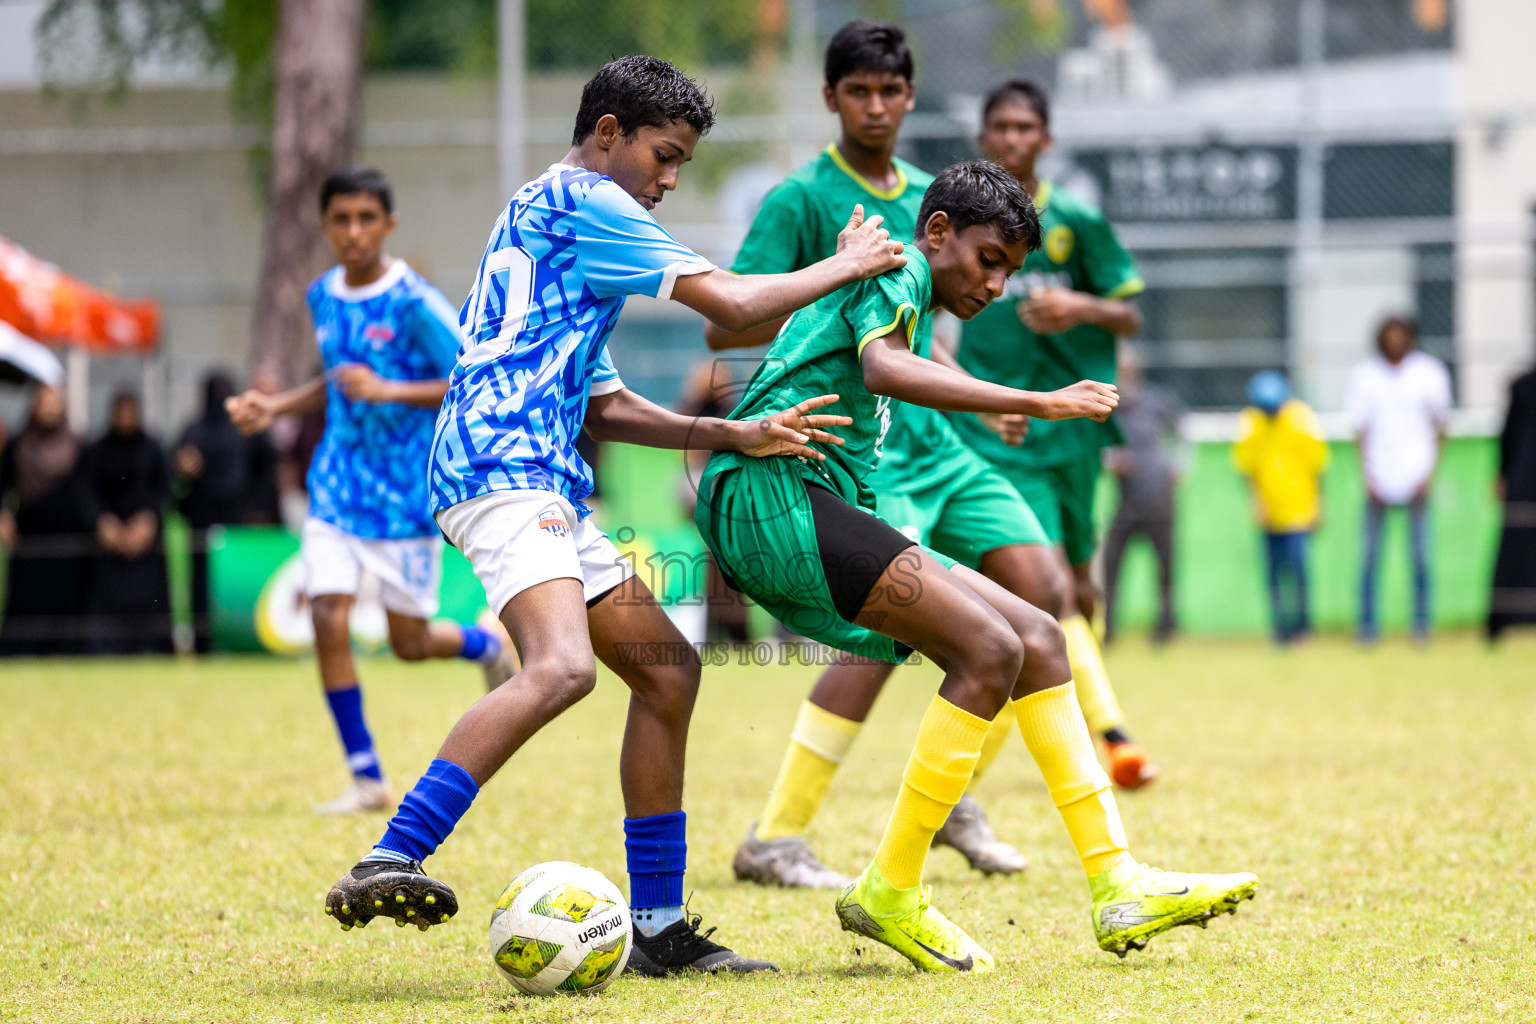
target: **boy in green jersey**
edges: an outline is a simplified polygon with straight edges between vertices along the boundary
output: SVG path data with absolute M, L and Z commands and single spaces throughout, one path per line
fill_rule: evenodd
M 893 400 L 958 411 L 1018 414 L 1049 420 L 1086 416 L 1102 422 L 1117 404 L 1113 387 L 1085 380 L 1045 395 L 1002 387 L 966 375 L 913 352 L 921 321 L 936 307 L 968 320 L 998 297 L 1040 237 L 1031 202 L 1019 184 L 997 165 L 979 161 L 949 167 L 927 189 L 904 267 L 839 291 L 793 314 L 780 331 L 731 419 L 758 420 L 811 395 L 838 394 L 835 411 L 852 418 L 838 439 L 814 432 L 810 444 L 825 460 L 781 460 L 776 466 L 717 452 L 701 477 L 695 521 L 726 578 L 796 631 L 849 653 L 896 663 L 918 650 L 944 667 L 944 681 L 925 715 L 889 822 L 874 860 L 835 903 L 842 927 L 888 945 L 925 970 L 990 970 L 992 956 L 932 907 L 922 876 L 927 850 L 970 781 L 992 721 L 1012 696 L 1016 719 L 1089 876 L 1095 933 L 1101 947 L 1122 954 L 1175 925 L 1207 920 L 1254 894 L 1254 875 L 1176 875 L 1145 867 L 1131 858 L 1107 777 L 1097 760 L 1077 702 L 1061 630 L 1052 618 L 979 573 L 916 543 L 877 517 L 868 480 L 890 428 Z
M 803 267 L 836 251 L 836 230 L 855 204 L 880 217 L 895 238 L 911 238 L 930 174 L 894 156 L 902 118 L 913 104 L 913 59 L 900 28 L 887 23 L 855 20 L 836 32 L 826 50 L 825 97 L 841 123 L 840 139 L 774 189 L 763 202 L 731 268 L 737 274 L 781 273 Z M 940 412 L 899 401 L 891 405 L 891 423 L 878 469 L 869 479 L 880 515 L 908 536 L 974 568 L 1060 619 L 1076 617 L 1071 578 L 1027 505 L 997 469 L 967 447 Z M 824 672 L 800 710 L 773 789 L 732 861 L 736 877 L 764 884 L 841 889 L 850 879 L 820 862 L 803 835 L 894 666 L 847 654 Z M 973 867 L 988 873 L 1012 873 L 1028 867 L 1024 855 L 994 835 L 976 798 L 967 793 L 935 840 L 961 852 Z M 742 335 L 706 328 L 712 349 L 770 341 L 782 321 Z M 1005 741 L 1011 729 L 1006 716 L 990 735 L 973 779 L 979 779 Z M 1076 657 L 1071 664 L 1085 706 L 1084 681 L 1106 678 L 1094 645 L 1090 664 Z M 914 337 L 914 351 L 957 367 L 946 349 L 931 351 L 926 319 Z
M 1010 281 L 1006 294 L 964 326 L 958 358 L 964 369 L 980 378 L 1018 388 L 1047 389 L 1082 378 L 1114 381 L 1118 338 L 1136 332 L 1142 320 L 1128 298 L 1144 288 L 1133 261 L 1097 208 L 1035 176 L 1035 160 L 1051 146 L 1048 94 L 1032 80 L 1008 80 L 995 87 L 984 100 L 980 148 L 985 156 L 1006 168 L 1034 196 L 1044 242 Z M 1005 474 L 1029 504 L 1076 582 L 1075 604 L 1082 613 L 1063 620 L 1070 649 L 1085 651 L 1083 661 L 1097 660 L 1098 642 L 1088 624 L 1095 603 L 1089 569 L 1096 542 L 1092 508 L 1103 448 L 1121 440 L 1116 426 L 1083 421 L 1033 424 L 1022 445 L 1008 445 L 978 417 L 964 415 L 953 418 L 958 433 Z M 1129 739 L 1122 710 L 1105 676 L 1078 679 L 1079 693 L 1091 729 L 1104 739 L 1116 782 L 1134 789 L 1156 776 L 1141 747 Z

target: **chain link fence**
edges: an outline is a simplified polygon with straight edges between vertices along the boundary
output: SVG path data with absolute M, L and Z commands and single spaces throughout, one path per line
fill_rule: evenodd
M 918 107 L 904 122 L 900 154 L 932 172 L 974 154 L 981 95 L 1004 76 L 1033 76 L 1052 90 L 1055 140 L 1044 174 L 1102 207 L 1140 263 L 1146 283 L 1139 348 L 1152 378 L 1173 386 L 1192 410 L 1232 410 L 1250 373 L 1266 366 L 1290 371 L 1299 392 L 1325 412 L 1340 408 L 1345 371 L 1370 352 L 1376 322 L 1389 312 L 1417 319 L 1425 348 L 1451 365 L 1461 405 L 1496 412 L 1507 377 L 1532 357 L 1532 213 L 1529 205 L 1473 214 L 1474 181 L 1536 114 L 1536 95 L 1485 111 L 1459 98 L 1481 51 L 1465 44 L 1449 0 L 766 0 L 617 5 L 615 0 L 552 0 L 527 7 L 526 175 L 563 155 L 582 82 L 610 53 L 634 47 L 680 58 L 716 95 L 722 118 L 658 216 L 680 239 L 727 266 L 764 193 L 837 134 L 821 99 L 820 53 L 830 35 L 851 17 L 884 17 L 904 26 L 917 58 Z M 170 326 L 163 367 L 148 374 L 168 399 L 150 418 L 167 432 L 193 412 L 193 383 L 208 366 L 239 364 L 255 276 L 261 205 L 242 169 L 253 127 L 230 120 L 218 81 L 102 109 L 79 123 L 38 99 L 38 112 L 16 106 L 0 133 L 0 190 L 13 234 L 91 280 L 116 280 L 124 292 L 165 295 Z M 498 205 L 494 61 L 444 53 L 372 70 L 365 94 L 362 157 L 394 176 L 403 218 L 397 248 L 458 302 Z M 619 327 L 613 350 L 627 380 L 656 401 L 673 401 L 691 361 L 706 354 L 697 320 L 675 307 L 634 302 Z M 93 370 L 92 408 L 139 371 Z M 494 27 L 495 0 L 452 0 L 471 15 Z M 145 196 L 104 221 L 94 197 Z M 1497 258 L 1469 257 L 1468 240 L 1503 244 Z M 1525 0 L 1486 0 L 1477 10 L 1517 6 Z M 153 222 L 126 212 L 153 207 Z M 1523 82 L 1519 67 L 1499 74 Z
M 1326 411 L 1340 408 L 1347 368 L 1371 351 L 1376 323 L 1387 314 L 1408 315 L 1420 324 L 1423 347 L 1458 370 L 1457 293 L 1470 273 L 1517 274 L 1519 269 L 1458 266 L 1456 52 L 1450 11 L 1434 0 L 1305 0 L 1295 5 L 1253 0 L 1147 0 L 1130 4 L 1093 0 L 907 0 L 901 3 L 818 2 L 792 7 L 801 34 L 775 75 L 756 77 L 757 90 L 714 84 L 722 105 L 722 128 L 702 149 L 714 148 L 718 223 L 678 224 L 679 233 L 727 261 L 762 191 L 836 131 L 817 97 L 819 49 L 842 22 L 857 16 L 891 17 L 906 29 L 917 58 L 918 101 L 904 128 L 901 155 L 931 171 L 974 155 L 981 95 L 1002 77 L 1031 76 L 1052 90 L 1056 145 L 1045 161 L 1044 176 L 1100 205 L 1138 259 L 1148 288 L 1139 302 L 1146 321 L 1137 346 L 1152 378 L 1173 387 L 1192 410 L 1225 410 L 1240 406 L 1247 377 L 1266 366 L 1291 372 L 1300 393 Z M 632 322 L 628 357 L 665 392 L 662 354 L 671 332 Z M 1528 223 L 1502 225 L 1529 242 Z

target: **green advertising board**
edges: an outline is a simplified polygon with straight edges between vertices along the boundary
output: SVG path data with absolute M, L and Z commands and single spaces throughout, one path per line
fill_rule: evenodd
M 1232 468 L 1227 443 L 1196 444 L 1179 493 L 1176 596 L 1181 628 L 1193 635 L 1252 635 L 1266 631 L 1268 616 L 1262 548 L 1245 483 Z M 677 494 L 686 469 L 678 453 L 612 444 L 603 461 L 603 496 L 597 520 L 664 604 L 697 600 L 703 584 L 703 546 Z M 309 649 L 312 634 L 296 537 L 281 528 L 238 527 L 217 531 L 210 537 L 210 590 L 216 643 L 220 650 L 298 653 Z M 1492 491 L 1496 449 L 1490 438 L 1458 438 L 1447 442 L 1432 496 L 1435 625 L 1450 628 L 1472 628 L 1485 616 L 1488 582 L 1499 529 L 1499 507 Z M 1316 536 L 1311 556 L 1314 615 L 1321 628 L 1348 629 L 1357 615 L 1364 493 L 1357 454 L 1351 444 L 1334 444 L 1332 463 L 1323 482 L 1325 521 Z M 1380 581 L 1383 626 L 1402 629 L 1408 616 L 1409 572 L 1402 522 L 1389 525 Z M 443 553 L 442 616 L 472 622 L 484 609 L 484 593 L 465 559 L 450 546 Z M 1134 629 L 1152 621 L 1155 590 L 1150 552 L 1138 543 L 1128 555 L 1122 582 L 1121 624 Z M 385 616 L 366 584 L 353 617 L 354 636 L 364 649 L 385 644 Z M 1099 511 L 1103 527 L 1114 514 L 1114 485 L 1106 480 Z M 753 608 L 753 633 L 764 636 L 774 628 L 765 613 Z
M 299 654 L 312 648 L 313 635 L 298 537 L 281 527 L 215 527 L 209 535 L 210 612 L 215 645 L 221 651 Z M 485 609 L 484 593 L 468 562 L 452 546 L 444 546 L 440 616 L 470 623 Z M 376 584 L 365 576 L 352 617 L 353 638 L 362 649 L 381 649 L 387 641 L 387 627 Z
M 298 537 L 283 527 L 215 527 L 209 534 L 210 613 L 215 646 L 219 651 L 300 654 L 312 649 L 313 634 Z M 614 530 L 613 538 L 622 553 L 667 605 L 696 590 L 703 545 L 692 526 L 640 532 L 626 527 Z M 474 622 L 486 609 L 485 594 L 468 561 L 453 546 L 443 546 L 439 617 L 464 622 Z M 387 642 L 387 625 L 376 582 L 365 574 L 350 621 L 355 644 L 365 651 L 383 650 Z

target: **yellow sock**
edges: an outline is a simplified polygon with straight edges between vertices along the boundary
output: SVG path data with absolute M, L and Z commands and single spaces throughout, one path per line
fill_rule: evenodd
M 991 723 L 935 695 L 924 715 L 893 811 L 876 855 L 876 864 L 884 877 L 895 889 L 911 889 L 921 883 L 925 861 L 932 839 L 966 789 Z
M 769 839 L 802 834 L 820 805 L 830 782 L 862 727 L 862 723 L 842 718 L 807 701 L 803 702 L 776 782 L 770 793 L 756 828 L 757 838 Z
M 1078 700 L 1092 733 L 1098 735 L 1125 726 L 1124 715 L 1108 678 L 1098 641 L 1088 620 L 1079 614 L 1059 621 L 1065 637 L 1069 663 L 1076 685 Z
M 982 746 L 967 792 L 971 792 L 995 759 L 1009 736 L 1014 732 L 1016 719 L 1010 703 L 1005 704 L 991 724 Z
M 1014 705 L 1021 733 L 1049 789 L 1089 877 L 1095 876 L 1130 859 L 1124 830 L 1110 788 L 1110 782 L 1097 759 L 1071 682 L 1015 700 Z

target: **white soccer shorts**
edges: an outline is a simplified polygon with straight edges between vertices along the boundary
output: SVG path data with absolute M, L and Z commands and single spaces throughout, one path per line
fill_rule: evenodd
M 301 556 L 306 572 L 306 594 L 310 597 L 335 594 L 356 595 L 364 570 L 379 579 L 381 604 L 390 612 L 428 620 L 438 613 L 443 543 L 441 536 L 401 539 L 364 539 L 312 516 L 305 521 L 301 535 Z
M 484 588 L 490 608 L 499 615 L 513 597 L 532 586 L 560 577 L 581 580 L 586 601 L 593 601 L 634 575 L 633 566 L 590 518 L 580 520 L 569 501 L 554 492 L 539 490 L 514 490 L 486 493 L 437 513 L 437 521 L 446 537 L 468 558 Z

